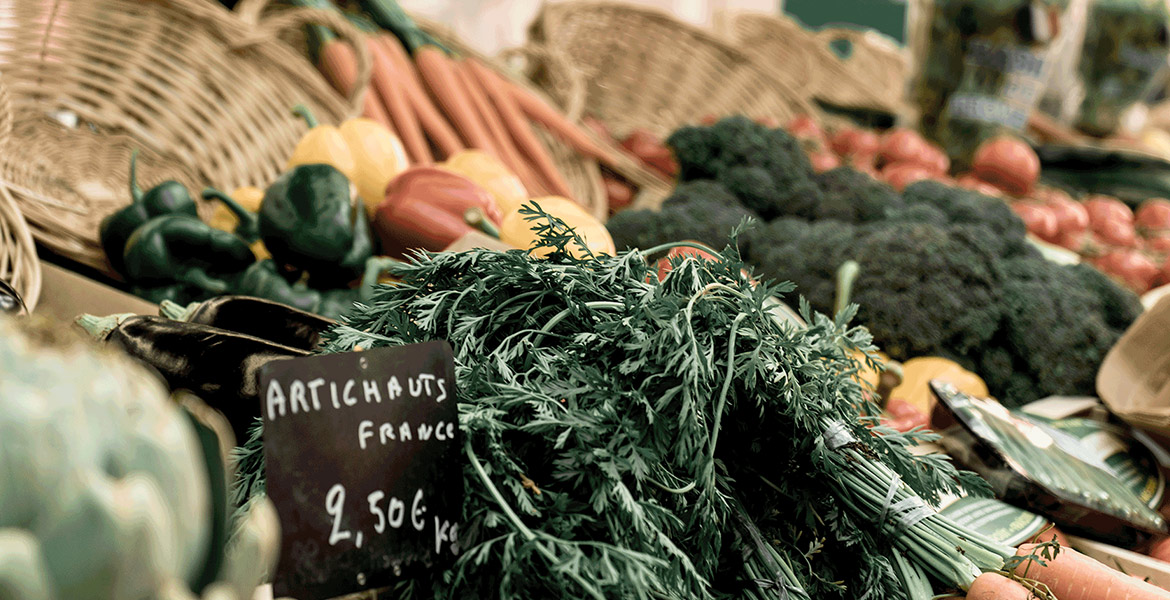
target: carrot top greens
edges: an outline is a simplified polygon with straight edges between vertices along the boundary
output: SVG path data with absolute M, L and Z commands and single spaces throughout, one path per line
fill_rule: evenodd
M 849 325 L 854 305 L 830 319 L 799 302 L 807 327 L 796 327 L 775 314 L 775 297 L 793 292 L 792 284 L 753 281 L 733 242 L 713 262 L 680 256 L 662 282 L 648 258 L 668 247 L 594 256 L 573 230 L 534 203 L 523 209 L 549 254 L 541 260 L 522 250 L 419 254 L 394 272 L 402 283 L 384 286 L 325 336 L 324 354 L 447 339 L 455 352 L 466 496 L 460 529 L 461 557 L 448 571 L 410 574 L 394 592 L 401 598 L 869 598 L 917 600 L 930 592 L 927 576 L 949 588 L 967 587 L 981 571 L 999 570 L 1012 551 L 956 526 L 924 505 L 943 491 L 985 491 L 978 477 L 958 470 L 942 455 L 913 456 L 907 448 L 935 436 L 926 432 L 901 433 L 875 425 L 867 414 L 878 414 L 853 376 L 875 352 L 866 329 Z M 240 451 L 240 499 L 263 489 L 260 431 Z

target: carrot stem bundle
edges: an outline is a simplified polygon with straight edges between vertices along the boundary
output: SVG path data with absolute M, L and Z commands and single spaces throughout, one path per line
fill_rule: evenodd
M 470 72 L 476 76 L 483 88 L 488 94 L 520 151 L 531 163 L 536 171 L 550 187 L 553 192 L 566 197 L 572 196 L 568 185 L 552 160 L 543 144 L 536 136 L 513 97 L 508 91 L 508 84 L 493 71 L 472 57 L 466 59 Z
M 416 116 L 400 85 L 406 85 L 400 82 L 404 79 L 398 72 L 392 60 L 374 37 L 367 38 L 367 44 L 374 61 L 372 80 L 372 87 L 382 99 L 412 162 L 416 164 L 430 164 L 433 160 L 430 149 Z
M 448 157 L 464 149 L 463 143 L 426 94 L 414 65 L 395 36 L 386 34 L 378 37 L 378 41 L 385 53 L 395 65 L 401 77 L 400 83 L 403 87 L 403 91 L 421 126 L 440 153 Z

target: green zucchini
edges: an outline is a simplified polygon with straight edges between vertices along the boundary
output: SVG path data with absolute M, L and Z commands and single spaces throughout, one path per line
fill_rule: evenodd
M 1116 197 L 1134 207 L 1147 199 L 1157 197 L 1170 197 L 1170 162 L 1156 157 L 1138 152 L 1090 147 L 1060 146 L 1042 146 L 1036 149 L 1041 161 L 1041 177 L 1044 183 L 1067 190 L 1075 194 L 1102 194 Z

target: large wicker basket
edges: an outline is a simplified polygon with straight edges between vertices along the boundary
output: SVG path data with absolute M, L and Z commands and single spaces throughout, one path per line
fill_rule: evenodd
M 906 111 L 906 90 L 908 71 L 907 52 L 874 32 L 838 28 L 810 31 L 788 18 L 755 13 L 741 13 L 732 16 L 727 27 L 738 48 L 753 59 L 760 67 L 799 91 L 826 103 L 842 107 L 878 109 L 898 115 Z M 843 59 L 831 49 L 838 43 L 847 51 Z
M 27 310 L 31 312 L 37 305 L 41 290 L 42 274 L 32 233 L 15 199 L 8 190 L 0 185 L 0 281 L 6 282 L 20 294 Z M 0 77 L 0 152 L 10 153 L 14 150 L 11 144 L 13 121 L 11 98 L 4 80 Z
M 140 178 L 144 187 L 171 178 L 186 184 L 194 194 L 207 185 L 225 188 L 267 184 L 278 175 L 306 124 L 291 116 L 291 108 L 300 102 L 310 107 L 323 122 L 337 122 L 357 112 L 364 86 L 346 100 L 335 94 L 308 60 L 276 38 L 279 31 L 311 21 L 323 22 L 350 39 L 357 35 L 351 24 L 333 14 L 301 8 L 258 23 L 248 21 L 207 0 L 46 0 L 13 3 L 0 19 L 0 68 L 12 94 L 14 111 L 13 150 L 0 157 L 0 175 L 30 223 L 38 243 L 82 264 L 109 271 L 96 236 L 100 219 L 128 202 L 127 174 L 130 152 L 140 149 Z M 359 72 L 368 75 L 371 61 L 363 44 L 357 44 Z
M 815 112 L 809 98 L 754 62 L 747 55 L 711 34 L 682 22 L 664 13 L 620 3 L 588 1 L 546 3 L 531 28 L 530 37 L 545 53 L 557 55 L 577 73 L 536 65 L 531 77 L 564 107 L 582 102 L 585 112 L 601 119 L 619 136 L 640 127 L 664 137 L 682 125 L 696 123 L 706 115 L 744 114 L 753 118 L 770 117 L 784 122 L 799 113 Z M 574 76 L 586 82 L 583 86 L 574 85 Z M 583 101 L 572 96 L 583 93 Z

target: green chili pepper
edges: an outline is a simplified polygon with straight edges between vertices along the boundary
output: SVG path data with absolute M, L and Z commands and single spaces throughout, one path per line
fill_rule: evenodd
M 130 186 L 131 204 L 105 217 L 99 225 L 99 238 L 104 251 L 112 267 L 119 273 L 125 275 L 123 256 L 127 241 L 135 230 L 152 218 L 170 214 L 180 214 L 198 217 L 196 205 L 182 185 L 174 181 L 168 181 L 153 188 L 144 194 L 137 183 L 136 168 L 138 151 L 133 151 L 130 164 Z
M 315 312 L 321 300 L 321 293 L 298 284 L 291 284 L 272 259 L 254 262 L 236 281 L 232 291 L 237 294 L 258 297 L 282 303 L 309 312 Z
M 242 206 L 227 194 L 211 187 L 203 189 L 202 198 L 206 200 L 218 200 L 238 218 L 238 224 L 234 229 L 234 233 L 250 244 L 260 239 L 259 226 L 259 216 Z
M 361 275 L 365 259 L 372 255 L 372 247 L 364 205 L 350 193 L 350 182 L 341 172 L 331 166 L 320 164 L 299 165 L 285 173 L 267 189 L 259 214 L 259 229 L 265 245 L 276 261 L 310 272 L 315 285 L 347 282 Z
M 248 244 L 234 234 L 215 229 L 195 218 L 183 215 L 169 215 L 154 218 L 135 231 L 126 244 L 124 263 L 127 276 L 137 282 L 186 283 L 213 294 L 227 292 L 228 285 L 223 278 L 214 276 L 238 273 L 254 262 L 255 258 Z

